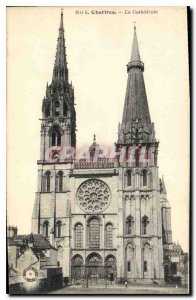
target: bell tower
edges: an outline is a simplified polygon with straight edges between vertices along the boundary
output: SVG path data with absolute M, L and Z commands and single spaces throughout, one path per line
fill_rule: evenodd
M 70 224 L 71 220 L 70 195 L 70 171 L 74 156 L 74 151 L 67 158 L 63 156 L 66 146 L 69 150 L 74 150 L 76 146 L 76 116 L 74 104 L 74 90 L 72 85 L 69 81 L 64 33 L 63 18 L 63 13 L 61 10 L 61 15 L 55 60 L 52 79 L 51 83 L 46 85 L 46 93 L 42 103 L 41 134 L 40 159 L 38 161 L 38 174 L 37 189 L 32 216 L 32 232 L 36 234 L 41 234 L 50 241 L 51 245 L 58 249 L 57 258 L 60 265 L 63 269 L 64 276 L 69 277 L 70 245 Z
M 46 86 L 46 94 L 43 100 L 42 104 L 41 135 L 40 160 L 45 162 L 49 158 L 53 160 L 57 161 L 61 160 L 61 150 L 65 146 L 70 146 L 75 148 L 76 144 L 76 116 L 74 104 L 74 89 L 71 82 L 69 83 L 65 44 L 63 20 L 63 12 L 61 12 L 61 17 L 57 45 L 55 61 L 53 71 L 53 75 L 51 84 Z
M 124 238 L 118 243 L 123 245 L 122 254 L 125 262 L 124 267 L 124 273 L 121 274 L 130 281 L 137 279 L 139 281 L 147 282 L 153 279 L 163 280 L 163 260 L 161 219 L 160 188 L 157 162 L 158 144 L 155 137 L 154 125 L 151 121 L 146 92 L 143 74 L 144 70 L 144 64 L 141 60 L 139 50 L 136 29 L 134 24 L 134 31 L 131 58 L 127 66 L 128 79 L 127 84 L 122 121 L 118 130 L 117 152 L 125 152 L 124 159 L 118 162 L 121 168 L 122 192 L 119 191 L 122 202 L 122 211 L 119 211 L 123 223 L 119 230 L 119 236 Z

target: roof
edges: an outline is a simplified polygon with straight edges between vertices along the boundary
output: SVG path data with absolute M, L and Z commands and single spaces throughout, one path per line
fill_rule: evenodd
M 57 250 L 50 244 L 50 242 L 40 234 L 29 234 L 25 235 L 17 235 L 13 237 L 14 242 L 19 243 L 17 244 L 23 245 L 25 240 L 29 242 L 32 238 L 33 236 L 33 248 L 36 248 L 42 250 L 49 249 L 53 249 Z
M 15 240 L 14 242 L 13 238 L 9 237 L 7 239 L 7 245 L 10 246 L 18 246 L 19 245 Z
M 35 247 L 31 248 L 33 251 L 39 258 L 44 259 L 46 258 L 45 254 L 42 252 L 43 251 L 37 248 L 33 248 Z
M 62 269 L 62 267 L 56 266 L 52 266 L 48 265 L 46 266 L 42 266 L 41 269 Z

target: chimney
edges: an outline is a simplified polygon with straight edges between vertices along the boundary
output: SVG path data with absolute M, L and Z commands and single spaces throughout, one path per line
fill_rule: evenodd
M 17 235 L 18 227 L 17 229 L 17 225 L 16 227 L 8 225 L 7 228 L 7 237 L 11 238 L 16 235 Z

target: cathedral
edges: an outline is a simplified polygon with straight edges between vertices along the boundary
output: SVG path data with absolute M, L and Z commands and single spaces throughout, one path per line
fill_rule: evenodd
M 164 265 L 164 254 L 173 246 L 171 226 L 171 209 L 167 196 L 164 180 L 160 178 L 158 164 L 158 151 L 159 143 L 156 138 L 153 123 L 150 116 L 143 74 L 144 70 L 144 64 L 141 60 L 138 45 L 136 27 L 134 25 L 133 40 L 130 60 L 127 65 L 127 71 L 128 75 L 122 120 L 118 127 L 118 139 L 114 142 L 116 153 L 114 158 L 102 157 L 96 159 L 95 154 L 100 151 L 95 136 L 93 143 L 89 147 L 89 156 L 79 160 L 71 149 L 70 158 L 64 158 L 62 154 L 65 148 L 76 149 L 76 118 L 74 89 L 69 80 L 64 33 L 63 12 L 61 12 L 61 16 L 55 61 L 51 83 L 47 84 L 45 96 L 42 103 L 42 112 L 40 138 L 40 157 L 37 162 L 38 168 L 38 183 L 32 217 L 32 234 L 43 234 L 58 251 L 58 265 L 62 267 L 64 277 L 73 282 L 84 278 L 100 280 L 107 277 L 118 282 L 126 279 L 128 282 L 145 283 L 156 281 L 163 282 L 165 277 L 165 272 L 169 267 Z

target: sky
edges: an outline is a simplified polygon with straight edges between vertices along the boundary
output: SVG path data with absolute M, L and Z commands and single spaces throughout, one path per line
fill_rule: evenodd
M 126 64 L 130 61 L 133 32 L 133 25 L 135 20 L 137 28 L 137 34 L 141 58 L 145 66 L 144 76 L 151 119 L 155 125 L 156 138 L 160 141 L 158 160 L 160 176 L 164 175 L 167 192 L 171 207 L 173 239 L 180 242 L 184 250 L 188 252 L 189 208 L 189 94 L 188 51 L 186 9 L 182 7 L 167 7 L 143 8 L 142 10 L 156 10 L 158 13 L 132 13 L 139 12 L 142 8 L 132 8 L 120 7 L 116 8 L 64 7 L 64 23 L 69 73 L 69 77 L 74 86 L 77 118 L 77 145 L 91 144 L 95 133 L 99 144 L 113 145 L 117 138 L 117 131 L 119 120 L 121 123 L 127 79 Z M 36 163 L 40 154 L 40 124 L 42 100 L 45 95 L 46 84 L 51 82 L 60 20 L 60 7 L 9 7 L 7 11 L 7 160 L 7 202 L 8 224 L 17 225 L 20 233 L 29 233 L 31 229 L 31 218 L 37 185 L 37 167 Z M 92 14 L 92 10 L 101 11 L 105 10 L 116 11 L 118 14 Z M 132 14 L 125 14 L 126 8 Z M 85 9 L 89 13 L 84 15 Z

